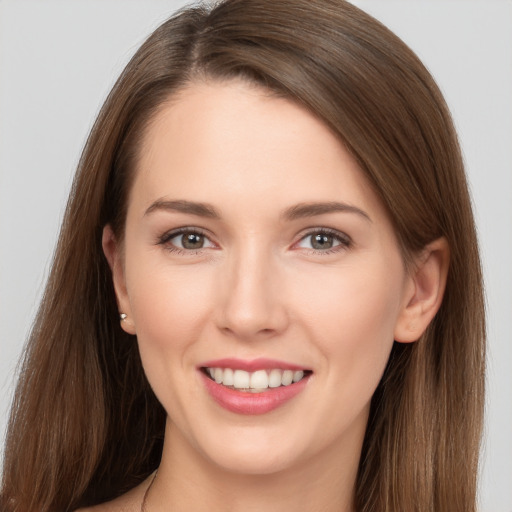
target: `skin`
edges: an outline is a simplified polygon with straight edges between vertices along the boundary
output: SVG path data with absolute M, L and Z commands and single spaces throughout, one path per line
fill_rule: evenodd
M 113 273 L 119 309 L 127 315 L 122 328 L 137 336 L 145 372 L 168 417 L 162 462 L 147 499 L 147 511 L 283 511 L 352 511 L 354 487 L 371 397 L 383 373 L 394 340 L 411 343 L 421 335 L 441 303 L 448 265 L 448 249 L 443 239 L 433 243 L 418 257 L 413 271 L 406 271 L 389 216 L 352 157 L 328 128 L 300 106 L 240 81 L 191 84 L 163 105 L 146 132 L 129 201 L 124 241 L 118 242 L 107 225 L 102 242 Z M 281 359 L 313 371 L 303 391 L 278 409 L 257 416 L 236 414 L 219 407 L 206 391 L 197 367 L 204 361 L 225 357 Z M 283 213 L 300 204 L 339 202 L 359 210 L 334 211 L 288 219 Z M 159 207 L 162 201 L 206 202 L 218 212 L 218 219 Z M 94 510 L 139 510 L 149 480 L 127 495 Z M 205 236 L 203 248 L 196 250 L 178 249 L 182 237 L 168 234 L 181 227 L 200 229 Z M 313 248 L 311 236 L 327 229 L 336 233 L 324 249 Z

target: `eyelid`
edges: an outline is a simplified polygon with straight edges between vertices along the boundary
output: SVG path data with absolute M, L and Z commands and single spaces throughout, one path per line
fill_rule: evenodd
M 317 227 L 309 228 L 303 231 L 297 236 L 297 240 L 292 244 L 292 248 L 303 249 L 311 251 L 313 253 L 320 254 L 327 254 L 331 252 L 345 249 L 349 247 L 353 244 L 351 237 L 345 233 L 335 229 L 319 226 Z M 340 243 L 339 245 L 332 248 L 323 250 L 303 248 L 298 247 L 298 244 L 306 238 L 315 234 L 319 234 L 320 233 L 330 235 L 337 239 Z
M 328 254 L 331 252 L 335 252 L 346 249 L 353 244 L 351 237 L 345 233 L 336 229 L 330 228 L 323 226 L 318 226 L 305 229 L 297 235 L 296 241 L 291 246 L 292 249 L 301 249 L 316 254 Z M 173 252 L 192 254 L 196 254 L 206 249 L 212 249 L 212 247 L 207 247 L 196 249 L 184 249 L 167 243 L 173 238 L 185 233 L 191 233 L 200 235 L 206 238 L 215 248 L 219 248 L 218 244 L 214 241 L 212 236 L 208 230 L 194 226 L 184 226 L 172 229 L 157 237 L 157 245 L 168 245 L 167 249 Z M 332 248 L 323 250 L 311 248 L 312 249 L 298 247 L 299 243 L 309 236 L 321 233 L 326 234 L 336 238 L 340 243 Z
M 212 238 L 208 231 L 195 226 L 185 226 L 172 229 L 157 237 L 156 245 L 167 245 L 170 240 L 182 234 L 188 233 L 200 235 L 207 239 L 213 246 L 218 247 L 218 245 Z M 196 249 L 185 249 L 169 244 L 167 249 L 173 252 L 178 252 L 190 254 L 195 254 L 206 249 L 210 249 L 213 247 L 207 247 Z

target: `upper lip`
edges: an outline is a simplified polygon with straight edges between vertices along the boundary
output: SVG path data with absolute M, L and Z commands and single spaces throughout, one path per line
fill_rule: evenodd
M 310 370 L 304 366 L 275 359 L 261 358 L 246 360 L 235 358 L 221 358 L 223 359 L 210 360 L 200 364 L 199 368 L 227 368 L 244 370 L 248 372 L 254 372 L 258 370 L 273 369 L 292 370 L 296 371 L 301 370 Z

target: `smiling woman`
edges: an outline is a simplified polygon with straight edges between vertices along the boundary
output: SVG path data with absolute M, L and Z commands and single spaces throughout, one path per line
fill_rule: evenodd
M 353 158 L 326 125 L 298 105 L 286 99 L 270 97 L 266 90 L 240 80 L 221 81 L 196 79 L 169 105 L 163 105 L 145 132 L 122 235 L 117 237 L 108 225 L 103 234 L 104 249 L 113 271 L 118 305 L 127 316 L 122 325 L 127 332 L 137 336 L 143 366 L 153 391 L 169 415 L 165 443 L 199 451 L 202 456 L 193 472 L 195 482 L 201 489 L 218 488 L 229 474 L 294 475 L 294 486 L 306 478 L 303 466 L 314 461 L 332 471 L 315 471 L 315 491 L 293 499 L 295 505 L 326 502 L 322 508 L 351 509 L 354 482 L 372 395 L 384 371 L 394 339 L 407 342 L 417 339 L 439 306 L 449 257 L 443 241 L 432 242 L 414 273 L 407 274 L 389 216 Z M 159 471 L 147 503 L 159 495 L 171 504 L 173 495 L 183 495 L 171 468 L 187 466 L 174 450 L 165 449 Z M 337 474 L 335 492 L 331 489 L 333 468 Z
M 227 0 L 210 9 L 197 6 L 178 13 L 156 30 L 128 64 L 99 115 L 79 165 L 48 286 L 31 339 L 16 396 L 7 442 L 1 504 L 7 511 L 54 511 L 90 507 L 98 511 L 274 510 L 467 512 L 475 509 L 476 477 L 483 397 L 484 325 L 481 275 L 472 213 L 459 148 L 448 110 L 432 78 L 411 51 L 387 29 L 355 7 L 341 0 L 307 1 Z

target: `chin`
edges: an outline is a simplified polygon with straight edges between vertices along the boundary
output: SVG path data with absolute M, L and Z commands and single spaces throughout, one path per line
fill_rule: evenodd
M 240 435 L 229 435 L 226 439 L 212 438 L 212 442 L 199 447 L 200 451 L 216 466 L 228 472 L 249 475 L 270 475 L 289 469 L 299 463 L 300 453 L 297 442 L 291 442 L 290 438 L 283 443 L 284 435 L 277 436 L 262 432 L 257 435 L 253 432 L 240 432 Z
M 242 475 L 260 476 L 271 475 L 291 469 L 294 465 L 293 460 L 297 457 L 288 457 L 283 454 L 257 454 L 223 453 L 211 459 L 218 467 L 227 472 Z

